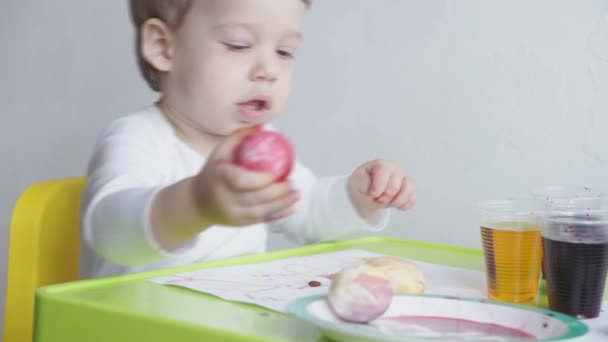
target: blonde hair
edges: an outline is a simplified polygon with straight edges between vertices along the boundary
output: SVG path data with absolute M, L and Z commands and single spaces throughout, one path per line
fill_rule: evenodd
M 132 21 L 136 31 L 136 53 L 141 74 L 151 88 L 156 91 L 160 91 L 160 83 L 158 71 L 146 61 L 141 52 L 141 28 L 146 21 L 154 18 L 159 19 L 165 23 L 171 30 L 175 31 L 179 28 L 192 4 L 193 0 L 130 0 L 130 9 Z M 307 6 L 311 5 L 312 0 L 302 0 Z

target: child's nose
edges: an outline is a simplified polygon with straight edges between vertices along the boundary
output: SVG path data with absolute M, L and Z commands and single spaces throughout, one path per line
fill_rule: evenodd
M 272 56 L 265 55 L 263 56 L 259 56 L 256 61 L 252 68 L 250 75 L 250 79 L 253 81 L 259 81 L 274 82 L 277 78 L 277 74 L 278 72 L 276 63 Z

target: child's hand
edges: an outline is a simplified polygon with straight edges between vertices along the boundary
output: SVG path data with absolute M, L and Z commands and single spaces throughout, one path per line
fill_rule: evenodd
M 232 154 L 235 146 L 248 134 L 252 132 L 253 128 L 240 130 L 228 137 L 217 147 L 209 158 L 202 171 L 195 177 L 193 193 L 195 202 L 200 210 L 203 221 L 211 220 L 211 224 L 240 226 L 276 220 L 291 215 L 295 209 L 295 204 L 299 198 L 299 193 L 287 182 L 274 183 L 272 174 L 268 173 L 249 171 L 232 163 Z
M 415 189 L 409 178 L 399 166 L 394 162 L 383 160 L 374 160 L 365 163 L 356 169 L 352 175 L 348 178 L 348 192 L 354 206 L 361 217 L 365 219 L 369 218 L 373 213 L 382 208 L 397 208 L 401 210 L 406 210 L 412 207 L 415 202 Z

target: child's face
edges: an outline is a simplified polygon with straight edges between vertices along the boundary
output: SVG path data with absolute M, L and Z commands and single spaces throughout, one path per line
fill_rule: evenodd
M 171 97 L 171 108 L 187 119 L 194 128 L 206 134 L 225 135 L 239 128 L 268 122 L 284 107 L 290 91 L 294 62 L 293 56 L 301 38 L 300 31 L 306 7 L 302 0 L 195 0 L 182 25 L 174 36 L 171 67 L 166 80 L 164 94 Z

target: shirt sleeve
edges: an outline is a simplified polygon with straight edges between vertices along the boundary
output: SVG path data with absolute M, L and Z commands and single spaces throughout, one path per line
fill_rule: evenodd
M 283 233 L 296 243 L 310 243 L 343 238 L 358 232 L 377 232 L 383 230 L 388 223 L 390 211 L 386 209 L 380 210 L 372 217 L 366 220 L 360 217 L 349 198 L 347 190 L 347 176 L 320 178 L 316 178 L 313 173 L 299 162 L 297 162 L 290 178 L 301 195 L 294 214 L 281 220 L 269 223 L 270 231 Z
M 146 264 L 185 253 L 196 244 L 196 238 L 171 251 L 165 250 L 154 239 L 150 225 L 150 210 L 154 197 L 166 182 L 162 169 L 163 152 L 162 139 L 154 130 L 146 129 L 146 122 L 133 122 L 133 119 L 121 118 L 112 123 L 103 133 L 98 141 L 87 172 L 87 181 L 81 205 L 82 219 L 82 234 L 84 242 L 101 257 L 112 263 L 128 266 Z

